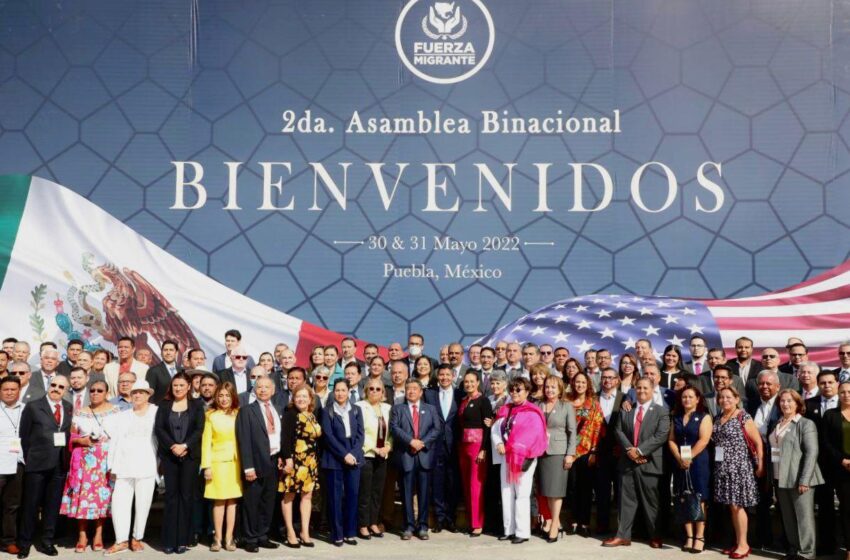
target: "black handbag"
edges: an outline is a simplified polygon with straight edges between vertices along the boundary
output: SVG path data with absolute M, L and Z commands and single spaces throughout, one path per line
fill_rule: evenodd
M 683 523 L 705 521 L 705 513 L 702 507 L 703 497 L 698 493 L 694 491 L 689 470 L 685 470 L 684 486 L 674 500 L 675 516 L 678 523 Z

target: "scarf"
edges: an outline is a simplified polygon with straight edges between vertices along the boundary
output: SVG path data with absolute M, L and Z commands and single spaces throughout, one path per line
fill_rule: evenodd
M 528 401 L 518 405 L 509 403 L 498 410 L 497 419 L 503 419 L 502 427 L 505 449 L 505 464 L 508 470 L 507 477 L 509 482 L 517 482 L 522 474 L 523 463 L 528 459 L 533 459 L 544 454 L 548 446 L 548 437 L 545 417 L 540 409 Z

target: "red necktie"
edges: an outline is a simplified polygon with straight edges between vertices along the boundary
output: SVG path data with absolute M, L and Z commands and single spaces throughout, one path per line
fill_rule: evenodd
M 643 407 L 639 407 L 638 410 L 634 426 L 633 444 L 636 448 L 638 446 L 640 429 L 642 424 L 644 414 L 643 413 Z
M 54 407 L 54 417 L 57 424 L 61 426 L 61 408 L 59 404 L 55 404 Z
M 81 394 L 77 394 L 75 399 L 74 412 L 77 412 L 81 407 Z
M 418 408 L 415 403 L 412 407 L 412 417 L 413 425 L 414 439 L 419 439 L 419 421 L 420 421 L 418 412 Z
M 264 406 L 265 406 L 267 429 L 268 434 L 275 434 L 275 428 L 274 419 L 271 410 L 270 405 L 267 401 Z

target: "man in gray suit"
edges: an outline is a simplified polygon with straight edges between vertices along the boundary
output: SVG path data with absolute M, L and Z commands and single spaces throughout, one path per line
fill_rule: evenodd
M 18 401 L 25 406 L 30 402 L 43 397 L 45 393 L 37 387 L 33 386 L 30 382 L 32 375 L 29 363 L 16 361 L 11 363 L 8 367 L 10 376 L 16 376 L 20 379 L 21 385 Z
M 670 425 L 669 415 L 666 408 L 653 402 L 653 384 L 648 378 L 641 378 L 636 382 L 635 389 L 637 401 L 630 411 L 622 413 L 615 433 L 624 452 L 620 459 L 621 495 L 617 536 L 603 541 L 604 547 L 631 546 L 631 532 L 639 507 L 643 510 L 646 528 L 650 536 L 650 546 L 657 549 L 662 547 L 662 540 L 656 536 L 659 507 L 659 481 L 663 472 L 663 449 L 667 441 Z

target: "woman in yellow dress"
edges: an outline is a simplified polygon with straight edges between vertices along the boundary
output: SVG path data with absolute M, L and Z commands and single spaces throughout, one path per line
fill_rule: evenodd
M 225 548 L 229 551 L 236 551 L 233 535 L 236 518 L 237 501 L 242 495 L 242 488 L 235 425 L 239 404 L 238 396 L 234 384 L 225 381 L 219 388 L 211 408 L 206 414 L 206 421 L 202 439 L 202 452 L 201 465 L 205 479 L 205 498 L 213 500 L 213 519 L 215 535 L 210 551 L 220 551 L 222 546 L 222 526 L 225 525 Z
M 319 487 L 318 441 L 322 433 L 320 424 L 313 413 L 315 399 L 313 391 L 308 385 L 303 384 L 293 390 L 291 399 L 282 419 L 281 438 L 281 459 L 283 463 L 283 475 L 279 490 L 284 493 L 282 509 L 287 531 L 285 545 L 291 548 L 308 547 L 314 546 L 309 534 L 309 524 L 312 506 L 312 495 Z M 299 492 L 301 496 L 299 507 L 301 518 L 301 536 L 297 539 L 293 523 L 293 502 Z

